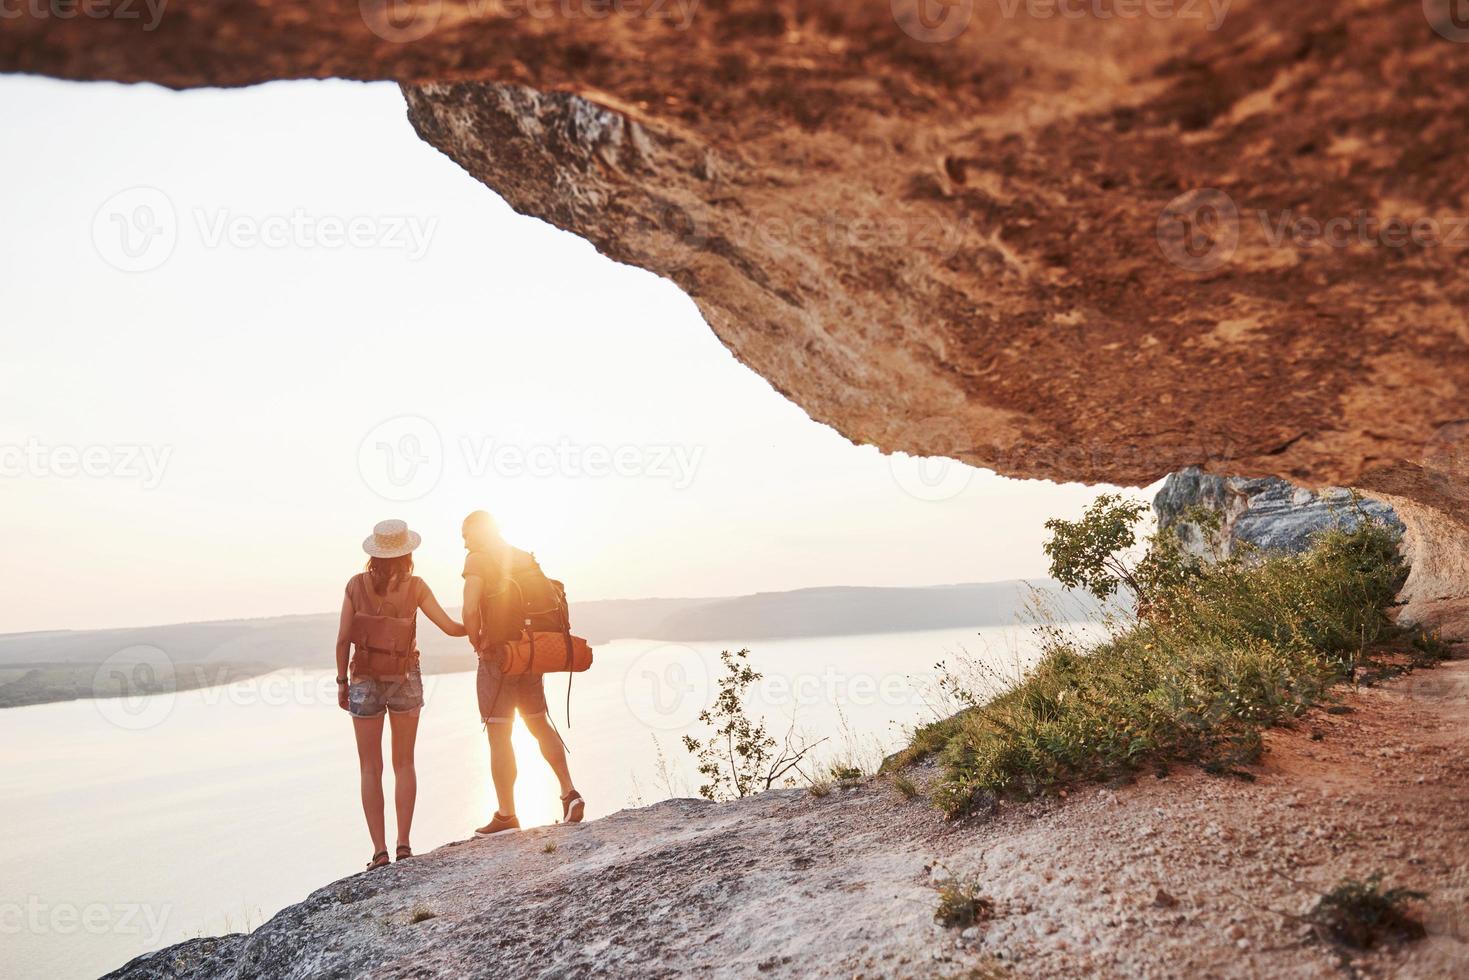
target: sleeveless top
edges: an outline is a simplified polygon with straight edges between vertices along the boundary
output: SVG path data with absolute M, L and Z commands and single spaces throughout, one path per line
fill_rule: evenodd
M 400 578 L 392 580 L 387 591 L 378 594 L 377 598 L 382 602 L 382 613 L 405 618 L 416 615 L 422 601 L 425 584 L 419 576 L 412 576 L 405 580 Z M 355 612 L 369 614 L 378 614 L 377 604 L 372 601 L 368 572 L 355 574 L 349 581 L 346 590 Z

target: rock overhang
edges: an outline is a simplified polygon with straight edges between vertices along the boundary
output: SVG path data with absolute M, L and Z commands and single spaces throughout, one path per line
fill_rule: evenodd
M 1469 514 L 1463 477 L 1469 355 L 1469 178 L 1457 164 L 1469 151 L 1469 42 L 1432 2 L 1115 4 L 898 0 L 561 2 L 543 8 L 513 0 L 365 0 L 304 6 L 273 0 L 173 0 L 157 16 L 65 17 L 40 6 L 0 25 L 0 68 L 77 79 L 147 80 L 181 88 L 327 76 L 401 81 L 416 131 L 520 210 L 587 238 L 609 257 L 666 275 L 689 293 L 727 347 L 815 418 L 883 450 L 953 457 L 1012 476 L 1142 485 L 1191 463 L 1220 474 L 1275 475 L 1310 486 L 1349 485 L 1392 497 L 1415 539 L 1456 548 Z M 1463 588 L 1441 580 L 1427 590 L 1459 595 Z

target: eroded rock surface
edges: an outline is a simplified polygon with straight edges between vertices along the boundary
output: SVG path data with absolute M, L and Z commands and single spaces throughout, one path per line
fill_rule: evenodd
M 1469 365 L 1469 171 L 1469 37 L 1443 3 L 1396 0 L 1135 4 L 1066 5 L 1010 0 L 718 0 L 540 6 L 505 0 L 285 4 L 282 0 L 174 0 L 155 23 L 28 13 L 0 24 L 0 68 L 79 78 L 153 80 L 178 87 L 332 75 L 401 80 L 419 133 L 520 209 L 585 237 L 610 256 L 666 274 L 689 292 L 729 349 L 822 422 L 884 449 L 954 457 L 1010 475 L 1142 485 L 1189 464 L 1217 473 L 1280 476 L 1307 486 L 1355 486 L 1415 502 L 1431 542 L 1460 541 L 1469 511 L 1459 459 Z M 1444 570 L 1460 559 L 1428 556 Z
M 1170 475 L 1154 499 L 1154 511 L 1161 527 L 1173 527 L 1186 547 L 1198 554 L 1228 556 L 1243 544 L 1266 550 L 1301 552 L 1307 550 L 1316 534 L 1335 526 L 1351 531 L 1363 520 L 1378 521 L 1402 532 L 1403 524 L 1389 505 L 1336 487 L 1315 491 L 1275 478 L 1215 477 L 1192 467 Z M 1216 532 L 1190 521 L 1190 511 L 1197 507 L 1218 513 L 1222 521 Z
M 1266 732 L 1267 753 L 1248 783 L 1185 768 L 1115 789 L 1074 787 L 1069 799 L 1005 805 L 988 821 L 947 824 L 925 800 L 905 800 L 885 778 L 819 799 L 803 791 L 782 791 L 720 806 L 680 799 L 574 826 L 551 827 L 443 847 L 423 857 L 327 885 L 249 934 L 193 940 L 133 961 L 111 976 L 120 980 L 454 976 L 494 978 L 635 977 L 1144 977 L 1338 977 L 1347 958 L 1356 977 L 1431 978 L 1464 976 L 1469 969 L 1469 886 L 1460 843 L 1469 832 L 1468 662 L 1460 661 L 1342 696 L 1351 714 L 1310 713 L 1291 729 Z M 1412 908 L 1428 928 L 1426 941 L 1354 954 L 1315 941 L 1298 918 L 1343 878 L 1363 878 L 1380 869 L 1391 885 L 1424 890 L 1430 898 Z M 934 924 L 939 886 L 951 875 L 993 902 L 996 915 L 966 933 Z M 936 774 L 914 771 L 920 786 Z

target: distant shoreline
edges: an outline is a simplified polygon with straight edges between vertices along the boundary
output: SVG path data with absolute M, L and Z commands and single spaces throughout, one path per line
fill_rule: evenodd
M 736 648 L 765 642 L 952 629 L 980 629 L 1018 625 L 1031 605 L 1039 602 L 1058 619 L 1086 619 L 1096 608 L 1050 582 L 1013 581 L 909 588 L 829 587 L 710 599 L 609 600 L 571 603 L 573 630 L 596 646 L 627 637 L 662 643 L 726 643 Z M 329 613 L 103 630 L 56 630 L 0 635 L 0 709 L 83 699 L 132 697 L 221 686 L 284 669 L 332 669 L 339 616 Z M 463 639 L 448 638 L 422 623 L 418 635 L 426 675 L 474 670 L 476 660 Z

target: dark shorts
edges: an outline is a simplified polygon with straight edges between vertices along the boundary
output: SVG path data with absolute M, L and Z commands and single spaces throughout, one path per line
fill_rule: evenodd
M 480 657 L 476 688 L 480 714 L 484 723 L 512 722 L 516 711 L 524 718 L 546 715 L 548 708 L 541 674 L 527 674 L 507 677 L 485 657 Z
M 371 678 L 355 678 L 348 687 L 348 708 L 351 714 L 357 717 L 370 718 L 380 717 L 387 711 L 398 713 L 408 712 L 422 707 L 424 703 L 422 676 L 419 669 L 415 669 L 401 680 L 390 680 Z

